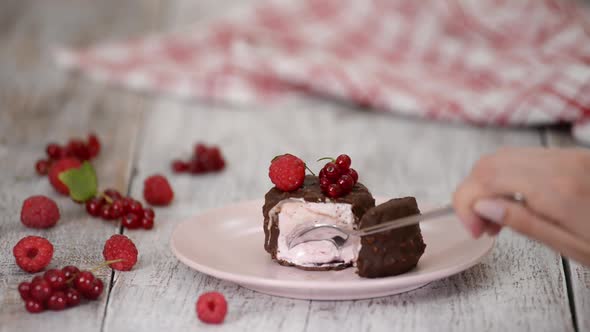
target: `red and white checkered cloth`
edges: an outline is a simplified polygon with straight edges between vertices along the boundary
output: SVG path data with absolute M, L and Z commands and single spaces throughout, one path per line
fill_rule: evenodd
M 240 103 L 260 103 L 303 92 L 344 99 L 383 111 L 440 120 L 460 121 L 488 125 L 539 125 L 566 122 L 574 124 L 574 133 L 579 138 L 590 142 L 590 11 L 574 1 L 539 0 L 275 0 L 230 14 L 206 25 L 168 34 L 99 45 L 80 50 L 62 50 L 57 53 L 58 63 L 67 68 L 78 69 L 97 79 L 147 91 L 161 92 L 184 97 Z

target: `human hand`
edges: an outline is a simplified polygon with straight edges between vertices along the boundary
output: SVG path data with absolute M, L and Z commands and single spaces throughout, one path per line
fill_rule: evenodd
M 471 173 L 457 189 L 454 195 L 453 202 L 456 213 L 475 238 L 484 233 L 495 235 L 505 226 L 539 241 L 567 256 L 585 265 L 590 266 L 590 151 L 583 149 L 510 148 L 509 148 L 500 150 L 479 160 L 473 168 Z M 524 205 L 498 197 L 513 193 L 522 193 L 526 201 Z

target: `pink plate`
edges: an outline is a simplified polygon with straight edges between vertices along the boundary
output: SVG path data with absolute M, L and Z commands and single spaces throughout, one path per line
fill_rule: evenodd
M 342 271 L 315 272 L 305 271 L 290 267 L 283 267 L 272 261 L 263 247 L 264 239 L 262 213 L 263 200 L 257 200 L 239 203 L 205 212 L 178 225 L 172 234 L 171 249 L 178 259 L 190 267 L 209 275 L 235 283 L 258 292 L 278 296 L 301 299 L 330 300 L 345 300 L 371 298 L 401 293 L 421 287 L 432 281 L 450 276 L 470 268 L 481 260 L 494 247 L 494 238 L 488 237 L 473 240 L 455 218 L 451 217 L 421 224 L 424 240 L 427 246 L 425 253 L 414 270 L 398 276 L 375 279 L 360 278 L 353 267 Z

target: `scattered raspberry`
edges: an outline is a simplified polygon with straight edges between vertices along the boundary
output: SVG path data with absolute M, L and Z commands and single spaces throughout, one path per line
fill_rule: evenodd
M 269 168 L 269 176 L 273 184 L 280 190 L 289 192 L 299 189 L 303 184 L 305 176 L 305 171 L 306 167 L 304 162 L 300 159 L 290 154 L 287 154 L 274 158 Z
M 51 199 L 45 196 L 37 195 L 39 196 L 32 196 L 26 199 L 23 203 L 21 211 L 21 221 L 25 226 L 33 228 L 49 228 L 54 226 L 60 218 L 60 213 L 57 204 Z
M 73 158 L 64 158 L 66 159 L 61 159 L 53 163 L 49 171 L 49 178 L 50 182 L 56 191 L 64 195 L 69 195 L 69 190 L 67 186 L 58 178 L 59 174 L 72 168 L 77 168 L 81 166 L 81 162 L 77 159 Z
M 125 271 L 129 271 L 136 264 L 138 256 L 138 250 L 132 241 L 124 235 L 117 235 L 113 235 L 113 236 L 106 241 L 103 251 L 103 255 L 106 261 L 122 259 L 122 261 L 120 262 L 110 264 L 110 267 L 116 270 Z
M 158 174 L 148 177 L 144 182 L 144 191 L 143 191 L 145 200 L 150 204 L 155 205 L 168 205 L 173 200 L 174 194 L 170 185 L 167 179 L 163 176 Z
M 52 244 L 47 239 L 36 236 L 27 236 L 19 241 L 13 248 L 13 254 L 16 260 L 16 264 L 22 269 L 27 272 L 32 273 L 38 272 L 44 269 L 51 261 L 54 249 Z
M 227 302 L 225 298 L 222 293 L 216 292 L 210 292 L 206 293 L 203 293 L 198 299 L 196 303 L 196 309 L 197 315 L 200 320 L 205 323 L 212 324 L 221 324 L 224 320 L 227 313 Z

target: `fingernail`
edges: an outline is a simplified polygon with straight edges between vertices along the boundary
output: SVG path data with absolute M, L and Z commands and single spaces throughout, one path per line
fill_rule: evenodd
M 506 210 L 503 204 L 497 200 L 486 199 L 482 199 L 477 201 L 474 206 L 474 211 L 481 217 L 489 221 L 499 224 L 503 224 L 503 220 L 506 212 Z

